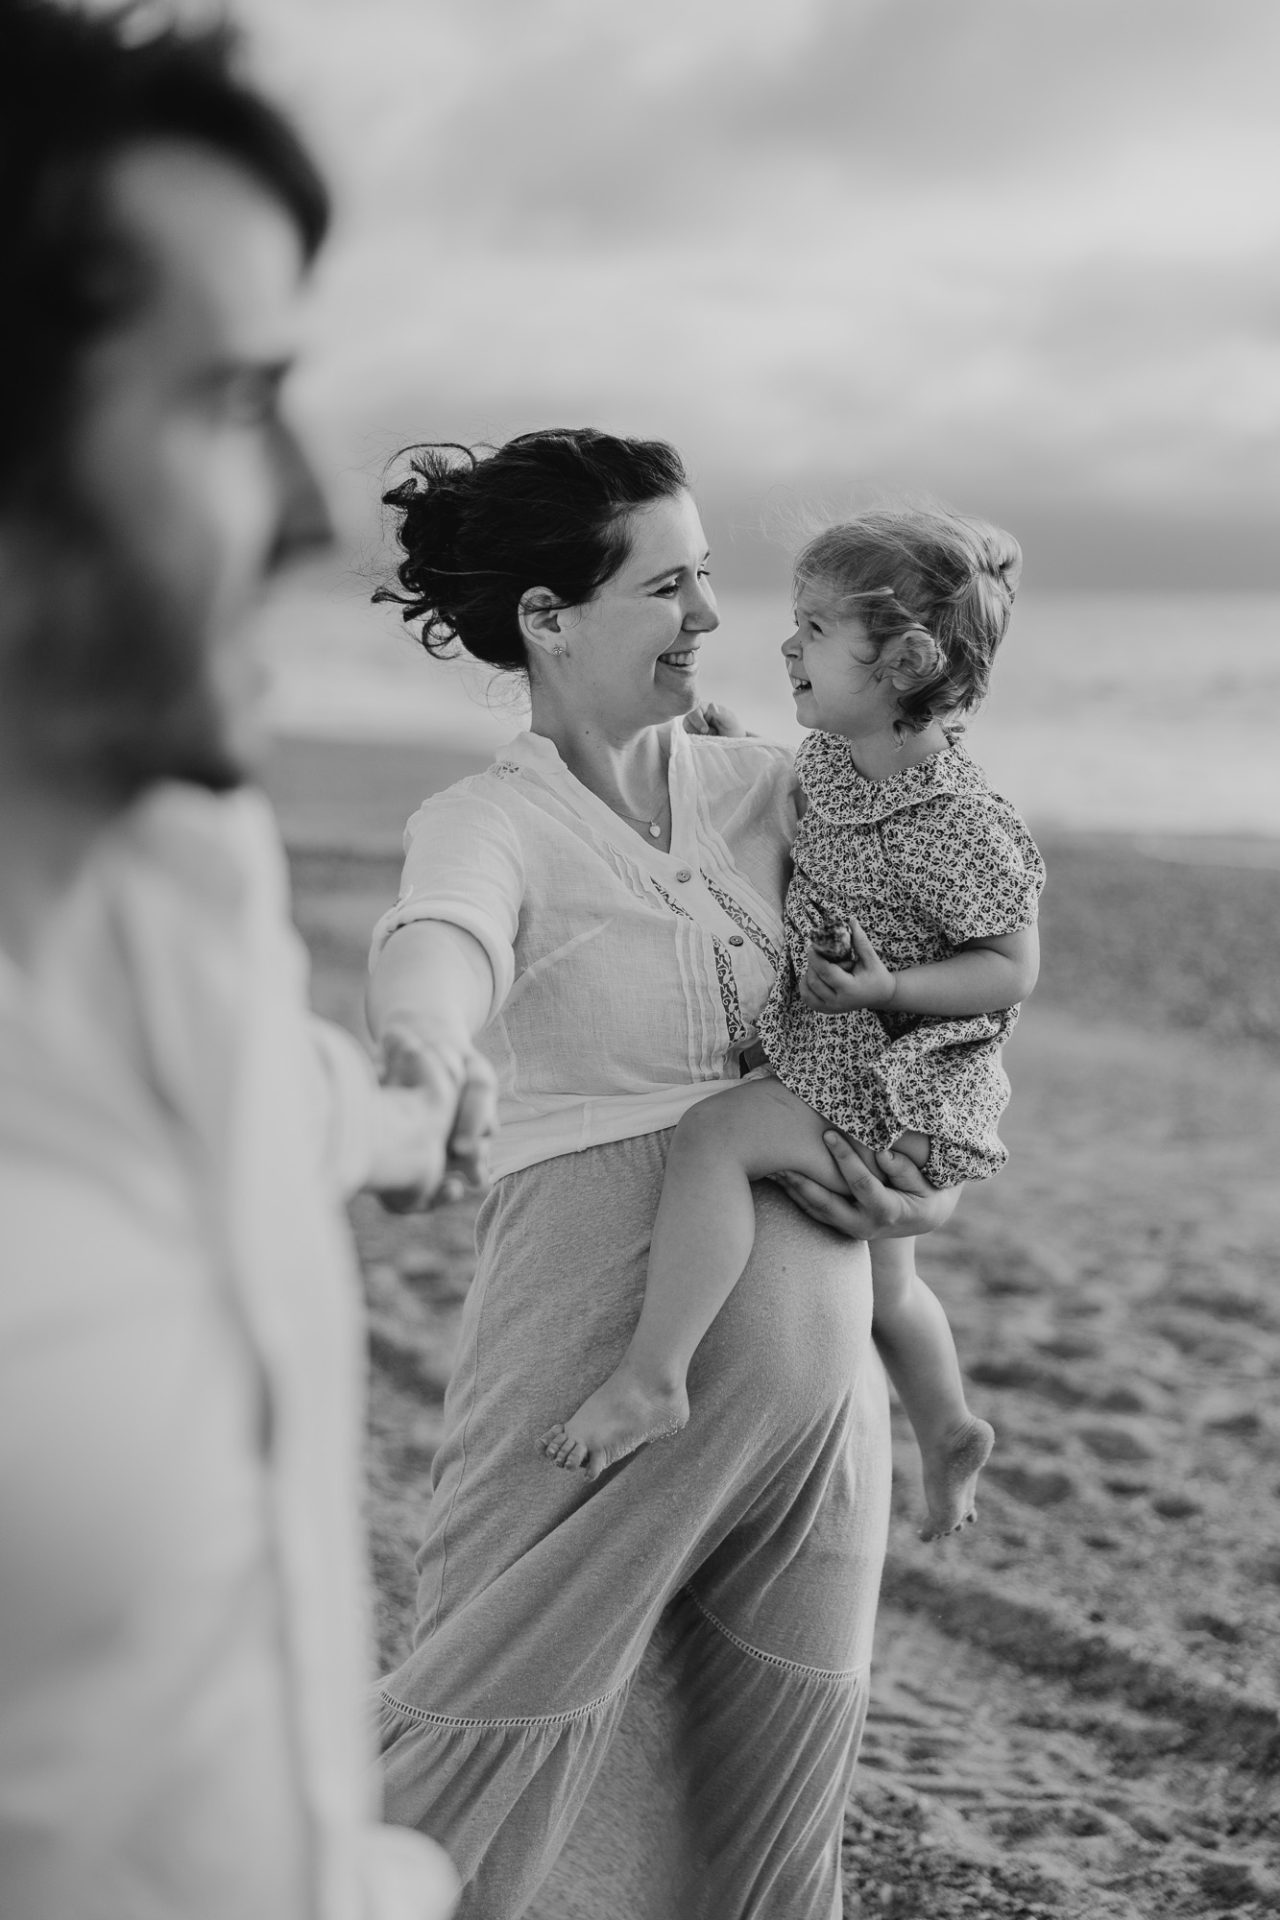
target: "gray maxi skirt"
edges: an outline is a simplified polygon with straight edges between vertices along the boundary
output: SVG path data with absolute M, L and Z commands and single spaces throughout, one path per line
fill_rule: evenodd
M 478 1221 L 479 1266 L 466 1303 L 419 1569 L 415 1647 L 379 1690 L 388 1818 L 424 1831 L 445 1845 L 466 1883 L 459 1915 L 474 1920 L 839 1920 L 841 1823 L 865 1716 L 874 1618 L 889 1513 L 889 1441 L 885 1380 L 870 1337 L 871 1291 L 867 1249 L 809 1221 L 772 1185 L 757 1187 L 757 1239 L 751 1264 L 694 1357 L 687 1429 L 631 1456 L 591 1483 L 546 1461 L 534 1441 L 603 1379 L 621 1354 L 638 1314 L 669 1133 L 593 1147 L 505 1177 L 485 1200 Z

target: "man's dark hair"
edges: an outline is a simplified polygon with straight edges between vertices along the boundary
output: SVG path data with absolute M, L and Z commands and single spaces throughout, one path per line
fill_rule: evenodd
M 226 24 L 187 30 L 170 24 L 149 30 L 135 3 L 97 12 L 55 0 L 0 0 L 0 427 L 0 506 L 6 505 L 63 440 L 76 360 L 94 334 L 119 315 L 119 276 L 101 272 L 114 247 L 101 190 L 105 166 L 120 153 L 153 140 L 193 142 L 240 166 L 280 201 L 296 223 L 308 262 L 322 243 L 329 219 L 329 196 L 315 164 L 287 120 L 238 76 L 235 66 L 238 39 Z

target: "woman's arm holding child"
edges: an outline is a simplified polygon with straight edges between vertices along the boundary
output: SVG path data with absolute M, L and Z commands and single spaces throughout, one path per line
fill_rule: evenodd
M 934 1189 L 907 1156 L 888 1148 L 876 1153 L 832 1129 L 822 1136 L 832 1159 L 833 1182 L 842 1181 L 847 1193 L 841 1195 L 827 1186 L 798 1173 L 779 1171 L 770 1176 L 807 1213 L 817 1221 L 855 1239 L 914 1238 L 939 1228 L 951 1217 L 963 1188 Z

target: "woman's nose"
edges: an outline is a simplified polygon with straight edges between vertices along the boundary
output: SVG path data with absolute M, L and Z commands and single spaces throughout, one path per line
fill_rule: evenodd
M 682 624 L 688 629 L 703 632 L 714 631 L 720 625 L 720 618 L 714 594 L 708 582 L 698 579 L 695 593 Z

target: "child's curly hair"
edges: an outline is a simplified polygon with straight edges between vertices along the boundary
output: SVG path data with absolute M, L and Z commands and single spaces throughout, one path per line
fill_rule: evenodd
M 1007 629 L 1023 560 L 1018 542 L 1004 530 L 929 502 L 902 506 L 869 508 L 811 538 L 795 560 L 794 579 L 797 592 L 808 586 L 831 596 L 840 614 L 860 618 L 877 653 L 899 637 L 909 642 L 893 671 L 900 698 L 900 726 L 916 733 L 935 719 L 946 721 L 977 707 L 987 692 L 993 657 Z

